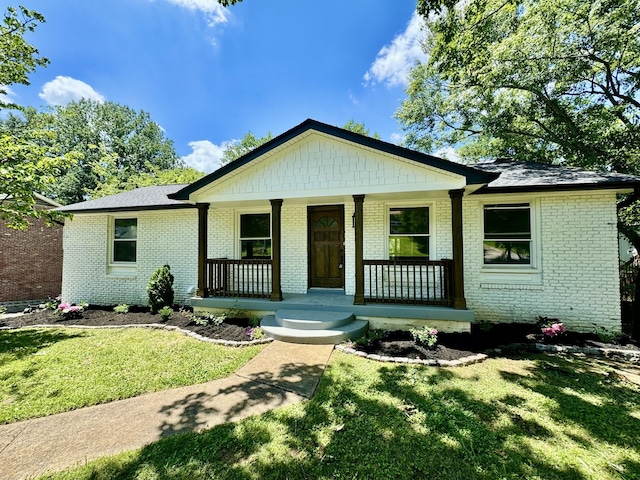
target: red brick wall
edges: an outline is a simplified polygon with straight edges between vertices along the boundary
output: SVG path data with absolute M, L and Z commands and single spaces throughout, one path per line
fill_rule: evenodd
M 0 221 L 0 302 L 4 302 L 24 300 L 41 300 L 58 296 L 61 292 L 63 249 L 62 251 L 63 226 L 47 227 L 42 220 L 31 220 L 32 225 L 25 231 L 20 231 L 8 228 Z

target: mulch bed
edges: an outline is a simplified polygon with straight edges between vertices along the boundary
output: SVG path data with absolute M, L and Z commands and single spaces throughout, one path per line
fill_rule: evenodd
M 432 350 L 422 347 L 414 342 L 409 332 L 403 331 L 386 332 L 383 338 L 364 344 L 357 344 L 352 347 L 365 353 L 383 356 L 428 360 L 457 360 L 511 344 L 519 344 L 550 343 L 539 332 L 534 325 L 513 323 L 511 324 L 497 324 L 483 329 L 473 325 L 471 334 L 451 333 L 453 334 L 440 333 L 438 337 L 438 345 Z M 91 307 L 85 311 L 83 318 L 65 320 L 50 310 L 37 310 L 28 314 L 0 319 L 0 327 L 17 327 L 39 325 L 64 325 L 110 326 L 144 324 L 160 324 L 173 326 L 192 331 L 202 336 L 225 341 L 251 341 L 246 331 L 250 326 L 248 318 L 227 318 L 223 324 L 203 326 L 195 322 L 191 316 L 183 311 L 175 311 L 168 321 L 163 321 L 160 316 L 150 314 L 147 309 L 132 307 L 127 314 L 116 314 L 112 309 Z M 638 343 L 627 339 L 617 343 L 604 342 L 594 333 L 582 333 L 568 332 L 552 342 L 559 345 L 632 350 L 640 352 Z
M 89 308 L 83 312 L 83 318 L 65 320 L 50 310 L 39 310 L 23 315 L 8 318 L 0 319 L 0 327 L 17 327 L 39 325 L 57 325 L 110 326 L 148 324 L 159 324 L 177 327 L 197 333 L 205 337 L 228 341 L 250 341 L 251 339 L 246 333 L 250 326 L 248 318 L 227 318 L 224 323 L 216 326 L 211 325 L 203 326 L 195 322 L 189 315 L 182 311 L 175 311 L 167 321 L 163 321 L 159 315 L 153 315 L 146 309 L 131 307 L 129 312 L 125 314 L 117 314 L 111 309 L 105 309 Z

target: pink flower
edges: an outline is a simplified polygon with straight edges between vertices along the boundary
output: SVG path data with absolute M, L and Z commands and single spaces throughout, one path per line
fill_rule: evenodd
M 71 304 L 67 302 L 64 302 L 59 304 L 58 309 L 63 311 L 68 308 L 71 307 Z
M 557 334 L 561 334 L 565 332 L 565 328 L 563 324 L 561 323 L 556 323 L 551 326 L 551 327 L 554 331 Z
M 542 330 L 543 334 L 549 336 L 549 337 L 553 337 L 557 334 L 555 330 L 551 327 L 543 327 Z

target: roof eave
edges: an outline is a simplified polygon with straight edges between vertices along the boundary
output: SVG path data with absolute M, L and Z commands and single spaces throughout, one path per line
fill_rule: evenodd
M 258 147 L 245 155 L 223 166 L 217 170 L 167 197 L 176 200 L 189 200 L 191 194 L 259 157 L 269 151 L 285 143 L 309 130 L 313 130 L 348 141 L 393 155 L 408 159 L 465 177 L 467 184 L 486 184 L 498 178 L 500 174 L 481 171 L 468 166 L 452 162 L 363 135 L 310 119 L 307 120 Z

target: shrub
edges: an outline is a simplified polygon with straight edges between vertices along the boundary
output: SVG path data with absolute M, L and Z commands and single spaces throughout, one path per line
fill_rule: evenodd
M 550 339 L 561 335 L 565 333 L 565 328 L 563 324 L 557 318 L 539 317 L 537 323 L 545 337 Z
M 6 313 L 7 309 L 5 306 L 0 306 L 0 315 L 4 315 L 2 314 Z
M 74 305 L 67 302 L 64 302 L 59 304 L 56 310 L 56 314 L 60 315 L 64 319 L 66 320 L 78 318 L 83 318 L 83 313 L 85 308 L 88 307 L 88 303 L 82 302 L 78 305 Z
M 423 346 L 427 348 L 432 349 L 436 346 L 438 339 L 438 329 L 426 326 L 419 328 L 411 328 L 410 332 L 416 344 Z
M 153 273 L 147 286 L 147 289 L 150 309 L 152 314 L 158 313 L 159 309 L 163 307 L 170 307 L 173 305 L 174 297 L 174 293 L 173 286 L 174 276 L 170 273 L 170 269 L 169 265 L 164 265 Z
M 174 310 L 170 307 L 166 306 L 161 308 L 157 312 L 163 321 L 168 321 L 171 316 Z
M 113 309 L 115 313 L 120 314 L 124 314 L 128 313 L 129 309 L 129 305 L 125 304 L 120 304 L 116 306 Z
M 61 298 L 59 297 L 53 298 L 49 297 L 47 302 L 45 302 L 44 307 L 46 310 L 50 310 L 53 311 L 57 310 L 59 305 L 61 302 Z

